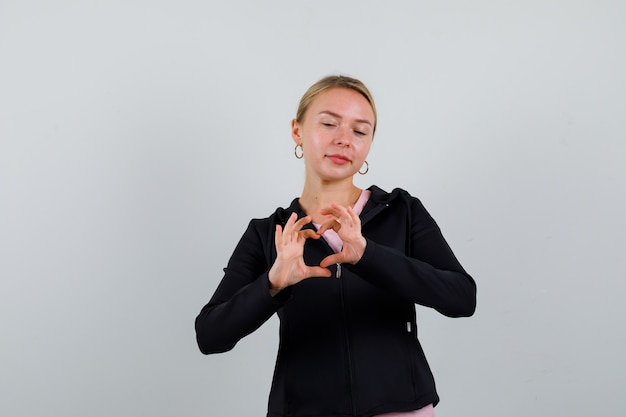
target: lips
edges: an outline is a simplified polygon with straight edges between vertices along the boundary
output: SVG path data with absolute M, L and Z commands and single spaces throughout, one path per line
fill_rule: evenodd
M 350 159 L 340 154 L 334 154 L 330 155 L 325 156 L 335 164 L 342 165 L 346 164 L 350 162 Z

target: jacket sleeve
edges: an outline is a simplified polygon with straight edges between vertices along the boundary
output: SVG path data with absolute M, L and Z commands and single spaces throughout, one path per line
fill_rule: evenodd
M 208 304 L 204 306 L 195 321 L 196 339 L 201 352 L 205 354 L 224 352 L 232 349 L 238 341 L 258 328 L 273 315 L 282 304 L 281 299 L 286 295 L 284 291 L 272 298 L 269 293 L 268 266 L 265 250 L 268 243 L 267 233 L 263 233 L 260 221 L 253 220 L 240 240 L 225 269 L 223 278 Z
M 402 298 L 421 305 L 433 308 L 448 317 L 458 317 L 471 316 L 476 310 L 476 283 L 460 264 L 442 235 L 437 225 L 418 199 L 409 196 L 409 222 L 410 232 L 408 237 L 409 243 L 406 253 L 366 238 L 367 244 L 364 254 L 359 262 L 351 267 L 352 271 L 376 286 L 391 292 Z

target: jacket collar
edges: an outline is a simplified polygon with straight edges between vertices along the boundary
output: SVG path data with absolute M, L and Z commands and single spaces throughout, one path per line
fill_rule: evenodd
M 402 191 L 401 189 L 397 188 L 390 193 L 387 192 L 375 185 L 371 185 L 368 189 L 371 193 L 369 200 L 363 210 L 362 215 L 364 222 L 375 215 L 381 210 L 398 197 Z M 295 198 L 288 207 L 287 209 L 282 208 L 278 208 L 275 213 L 278 223 L 284 225 L 288 219 L 291 213 L 296 212 L 299 218 L 306 216 L 299 204 L 299 198 Z

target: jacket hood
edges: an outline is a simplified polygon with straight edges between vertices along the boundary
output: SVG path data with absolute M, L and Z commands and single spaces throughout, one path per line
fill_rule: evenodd
M 401 194 L 409 194 L 405 190 L 398 188 L 393 189 L 390 193 L 382 189 L 375 185 L 371 185 L 368 189 L 371 193 L 369 200 L 364 211 L 368 211 L 368 205 L 374 204 L 375 205 L 386 205 L 392 202 Z M 295 198 L 287 208 L 279 207 L 274 213 L 277 223 L 284 225 L 293 211 L 294 212 L 298 213 L 298 217 L 304 217 L 305 214 L 299 204 L 299 198 Z

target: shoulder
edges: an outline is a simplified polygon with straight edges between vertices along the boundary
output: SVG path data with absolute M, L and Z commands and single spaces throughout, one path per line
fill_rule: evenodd
M 375 185 L 368 188 L 372 192 L 370 199 L 373 203 L 394 207 L 402 211 L 408 210 L 412 218 L 412 221 L 424 221 L 430 224 L 435 222 L 429 212 L 426 209 L 419 198 L 410 194 L 407 190 L 400 188 L 394 188 L 390 193 L 384 190 Z
M 283 225 L 285 224 L 292 212 L 296 212 L 300 213 L 301 209 L 299 208 L 298 199 L 296 198 L 286 207 L 278 207 L 274 212 L 269 215 L 265 217 L 254 218 L 250 220 L 248 228 L 260 229 L 264 229 L 271 228 L 272 232 L 274 230 L 274 226 L 278 224 Z
M 416 202 L 421 205 L 420 200 L 416 197 L 412 196 L 409 192 L 401 188 L 394 188 L 390 193 L 384 190 L 375 185 L 371 185 L 368 189 L 371 193 L 370 199 L 376 203 L 388 204 L 394 202 L 407 202 L 412 203 Z
M 292 211 L 293 202 L 288 208 L 279 207 L 272 213 L 265 217 L 252 218 L 248 224 L 236 247 L 233 257 L 241 261 L 242 256 L 257 258 L 259 262 L 266 258 L 266 262 L 270 262 L 274 245 L 274 237 L 277 224 L 284 225 L 288 219 Z M 297 199 L 294 201 L 297 207 Z

